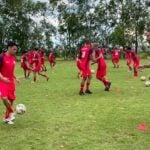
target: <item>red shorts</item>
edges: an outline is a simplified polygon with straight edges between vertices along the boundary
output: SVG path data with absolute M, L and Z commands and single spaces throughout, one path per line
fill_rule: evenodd
M 107 72 L 106 68 L 107 68 L 105 63 L 103 61 L 102 63 L 98 65 L 97 73 L 96 76 L 98 79 L 102 77 L 106 76 Z
M 40 72 L 42 67 L 41 63 L 37 65 L 36 64 L 33 70 L 35 72 Z
M 14 83 L 10 83 L 8 84 L 1 81 L 0 82 L 0 97 L 2 98 L 6 98 L 11 101 L 14 101 L 16 98 L 15 90 L 16 92 L 15 88 L 15 84 Z
M 119 57 L 114 57 L 113 59 L 112 57 L 112 62 L 117 63 L 119 62 Z
M 54 59 L 49 59 L 49 61 L 52 65 L 52 63 L 56 63 Z

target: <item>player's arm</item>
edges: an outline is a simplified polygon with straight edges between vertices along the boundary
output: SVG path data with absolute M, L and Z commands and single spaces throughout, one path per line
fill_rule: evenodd
M 143 65 L 143 68 L 150 68 L 150 64 L 148 65 Z
M 0 72 L 0 80 L 4 81 L 5 83 L 9 83 L 10 82 L 8 78 L 4 77 Z

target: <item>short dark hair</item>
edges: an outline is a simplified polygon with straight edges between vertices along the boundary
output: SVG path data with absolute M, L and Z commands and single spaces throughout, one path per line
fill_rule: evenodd
M 131 50 L 131 47 L 127 47 L 128 50 Z
M 7 46 L 7 50 L 9 47 L 17 46 L 17 44 L 16 43 L 11 41 L 12 42 L 8 42 Z
M 85 41 L 86 44 L 91 44 L 91 40 L 88 38 L 86 38 Z

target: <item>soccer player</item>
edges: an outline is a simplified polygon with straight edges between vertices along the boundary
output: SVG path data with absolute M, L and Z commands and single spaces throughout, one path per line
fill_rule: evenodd
M 17 51 L 17 45 L 13 42 L 9 42 L 7 46 L 7 51 L 4 53 L 0 55 L 0 96 L 6 108 L 6 112 L 5 114 L 4 121 L 8 124 L 14 124 L 15 116 L 14 110 L 13 107 L 13 103 L 16 98 L 15 91 L 15 81 L 19 82 L 19 80 L 15 78 L 14 72 L 16 61 L 15 55 Z
M 34 79 L 33 78 L 33 83 L 35 83 L 37 79 L 37 72 L 39 76 L 40 75 L 46 78 L 47 82 L 49 79 L 49 77 L 45 74 L 42 73 L 41 60 L 40 55 L 38 49 L 36 49 L 36 51 L 34 53 L 33 64 L 33 68 L 32 68 Z
M 51 52 L 50 52 L 48 60 L 49 60 L 50 66 L 52 69 L 56 64 L 55 55 L 53 51 Z
M 114 66 L 114 68 L 119 68 L 120 54 L 120 49 L 119 51 L 116 47 L 115 49 L 111 51 L 112 55 L 112 62 Z
M 134 70 L 134 76 L 135 78 L 138 77 L 138 72 L 140 64 L 140 59 L 138 55 L 133 51 L 132 50 L 132 54 L 131 54 L 133 62 L 134 62 L 133 66 Z
M 104 58 L 105 50 L 103 49 L 99 49 L 97 43 L 93 43 L 92 46 L 94 52 L 95 50 L 95 57 L 97 60 L 98 67 L 97 68 L 96 78 L 102 82 L 103 82 L 103 83 L 105 87 L 104 91 L 109 91 L 111 86 L 111 82 L 110 81 L 106 79 L 107 71 L 107 65 Z
M 45 64 L 45 54 L 43 49 L 40 49 L 39 53 L 40 53 L 41 60 L 41 64 L 42 70 L 46 72 L 47 70 Z
M 84 95 L 84 88 L 86 83 L 86 88 L 85 93 L 88 94 L 92 94 L 92 92 L 90 90 L 90 86 L 92 78 L 91 65 L 90 61 L 93 60 L 95 63 L 95 61 L 92 55 L 93 52 L 91 46 L 91 41 L 88 39 L 86 39 L 86 44 L 80 49 L 79 54 L 79 58 L 81 62 L 82 79 L 80 86 L 80 90 L 79 95 Z
M 131 47 L 127 47 L 125 50 L 125 54 L 127 62 L 127 64 L 129 71 L 132 71 L 132 66 L 131 68 L 132 60 L 132 54 L 131 49 L 132 51 Z
M 28 74 L 27 74 L 30 69 L 29 68 L 28 57 L 26 53 L 22 55 L 21 58 L 21 66 L 24 72 L 24 76 L 26 80 L 28 76 Z

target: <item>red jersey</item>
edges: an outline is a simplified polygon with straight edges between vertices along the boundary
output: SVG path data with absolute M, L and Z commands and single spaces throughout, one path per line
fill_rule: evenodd
M 140 59 L 136 53 L 135 52 L 131 52 L 133 62 L 139 64 L 140 63 Z
M 54 53 L 52 51 L 49 56 L 49 60 L 54 60 Z
M 101 57 L 98 61 L 98 70 L 105 70 L 106 68 L 106 63 L 104 57 L 105 52 L 104 49 L 99 50 L 99 48 L 96 52 L 96 57 L 97 59 L 100 55 Z
M 3 57 L 3 61 L 2 65 L 0 69 L 1 74 L 5 77 L 9 79 L 10 81 L 14 81 L 15 76 L 14 73 L 15 66 L 16 62 L 16 58 L 13 56 L 9 56 L 5 53 Z
M 112 51 L 112 57 L 115 58 L 119 58 L 120 56 L 120 51 L 117 49 L 116 49 Z
M 126 53 L 126 59 L 132 59 L 132 52 L 127 50 L 126 51 L 125 55 Z
M 27 54 L 23 54 L 21 57 L 21 63 L 26 63 L 28 60 Z
M 90 46 L 88 45 L 86 45 L 82 47 L 79 53 L 79 58 L 82 64 L 82 65 L 84 68 L 85 70 L 88 66 L 89 68 L 90 58 L 91 53 L 92 55 L 92 50 Z

